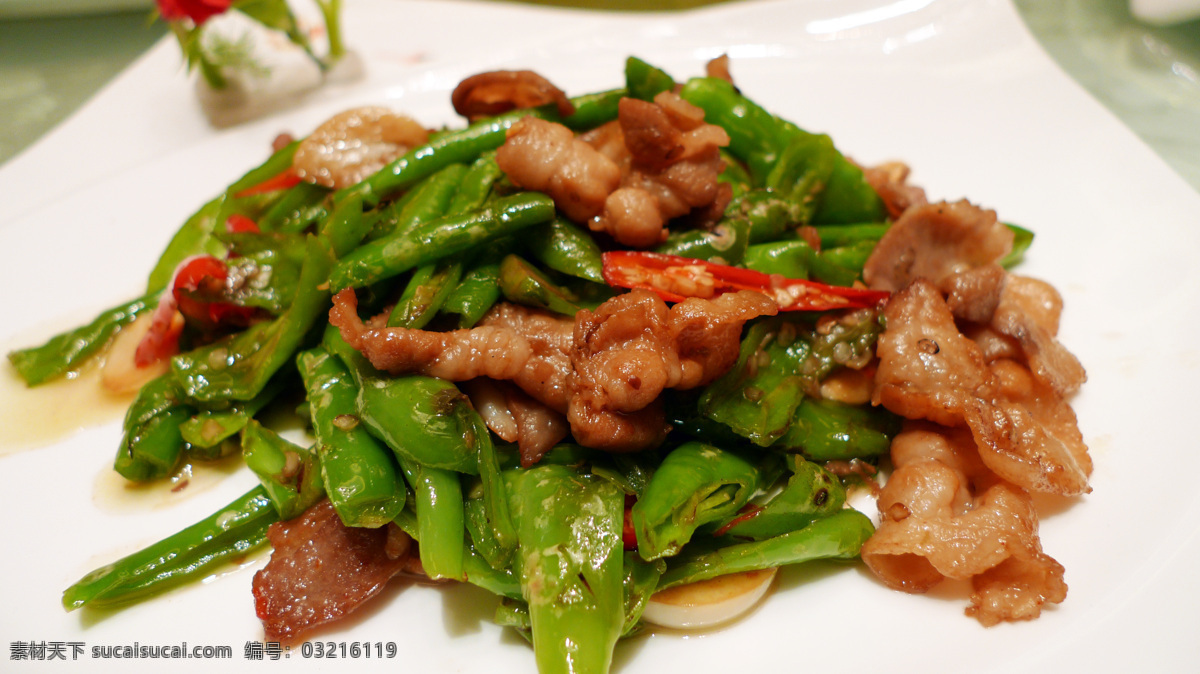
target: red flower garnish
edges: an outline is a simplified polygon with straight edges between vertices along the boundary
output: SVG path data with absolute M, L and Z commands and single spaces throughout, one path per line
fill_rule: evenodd
M 221 14 L 228 10 L 232 4 L 232 0 L 156 0 L 158 8 L 163 17 L 168 20 L 177 20 L 189 18 L 198 26 L 202 24 L 213 16 Z

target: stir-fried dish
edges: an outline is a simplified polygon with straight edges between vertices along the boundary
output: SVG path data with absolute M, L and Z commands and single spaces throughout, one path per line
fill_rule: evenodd
M 184 224 L 152 271 L 145 296 L 105 312 L 89 325 L 8 357 L 30 386 L 55 378 L 103 352 L 105 386 L 135 390 L 114 469 L 135 483 L 168 478 L 184 465 L 240 453 L 262 484 L 200 523 L 84 577 L 63 593 L 66 609 L 124 604 L 210 573 L 214 566 L 267 543 L 272 553 L 252 585 L 266 640 L 292 642 L 366 604 L 397 575 L 471 584 L 501 597 L 495 620 L 530 638 L 540 672 L 606 672 L 616 643 L 649 623 L 684 628 L 727 621 L 758 602 L 778 567 L 818 559 L 858 560 L 888 587 L 920 594 L 947 578 L 971 581 L 969 613 L 984 625 L 1036 618 L 1044 605 L 1065 599 L 1064 568 L 1042 549 L 1031 493 L 1087 494 L 1091 461 L 1067 399 L 1086 379 L 1081 365 L 1056 339 L 1062 302 L 1050 284 L 1011 273 L 1033 235 L 969 201 L 931 203 L 900 163 L 863 168 L 839 152 L 828 136 L 808 132 L 758 106 L 733 85 L 724 58 L 686 83 L 631 57 L 623 89 L 572 98 L 530 70 L 484 73 L 464 80 L 451 98 L 467 127 L 432 129 L 383 107 L 339 113 L 300 141 L 281 136 L 271 157 L 205 205 Z M 311 431 L 303 441 L 273 428 L 267 410 L 299 407 Z M 877 499 L 879 522 L 847 505 L 848 490 L 867 490 Z

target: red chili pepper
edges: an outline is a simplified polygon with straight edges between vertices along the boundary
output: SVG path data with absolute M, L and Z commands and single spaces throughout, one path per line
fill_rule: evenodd
M 254 309 L 226 302 L 207 302 L 193 297 L 200 290 L 214 295 L 222 290 L 228 274 L 228 269 L 223 261 L 211 256 L 198 256 L 192 258 L 183 264 L 176 273 L 172 286 L 173 296 L 180 312 L 187 318 L 209 329 L 224 325 L 245 325 L 254 314 Z
M 622 536 L 624 550 L 634 550 L 638 548 L 636 533 L 632 520 L 631 508 L 637 499 L 632 495 L 626 495 L 625 501 Z
M 226 231 L 231 234 L 240 233 L 259 233 L 260 229 L 254 220 L 244 215 L 238 214 L 233 214 L 228 217 L 226 221 Z
M 872 307 L 889 298 L 888 292 L 830 285 L 801 279 L 791 279 L 781 276 L 689 258 L 650 252 L 634 251 L 614 251 L 603 254 L 603 277 L 610 286 L 651 290 L 667 301 L 678 302 L 688 297 L 711 298 L 726 292 L 750 289 L 765 294 L 775 300 L 781 310 L 821 311 L 838 309 Z
M 246 188 L 234 194 L 234 198 L 240 198 L 282 190 L 288 189 L 298 184 L 301 180 L 300 176 L 295 173 L 290 167 L 282 172 L 255 185 Z

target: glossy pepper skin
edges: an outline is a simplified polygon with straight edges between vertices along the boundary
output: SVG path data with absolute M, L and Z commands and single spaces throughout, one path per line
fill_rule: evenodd
M 324 347 L 343 361 L 358 387 L 356 402 L 357 415 L 371 434 L 391 449 L 414 496 L 416 537 L 419 541 L 422 565 L 429 577 L 462 580 L 466 525 L 460 473 L 478 474 L 480 444 L 491 442 L 486 427 L 463 395 L 449 382 L 428 377 L 387 377 L 376 371 L 362 355 L 347 344 L 333 326 L 327 326 L 323 342 Z
M 304 382 L 325 491 L 342 521 L 348 526 L 377 528 L 395 519 L 405 502 L 406 489 L 390 451 L 370 434 L 357 415 L 357 400 L 358 388 L 344 364 L 335 356 L 320 347 L 300 353 L 297 358 L 297 368 Z
M 858 557 L 862 545 L 875 529 L 866 516 L 854 509 L 844 509 L 813 522 L 802 529 L 771 538 L 688 552 L 671 561 L 658 586 L 660 590 L 732 573 L 757 570 L 821 559 L 852 559 Z
M 531 621 L 532 637 L 539 673 L 548 674 L 608 671 L 614 645 L 624 630 L 625 618 L 621 534 L 624 494 L 608 481 L 587 476 L 565 466 L 549 465 L 505 473 L 519 544 L 515 565 Z
M 297 517 L 325 496 L 318 455 L 311 449 L 294 444 L 252 419 L 241 432 L 241 441 L 243 456 L 247 466 L 257 475 L 281 518 L 285 520 Z
M 529 192 L 498 199 L 472 213 L 449 215 L 420 225 L 408 232 L 394 234 L 368 243 L 343 256 L 334 267 L 330 277 L 330 284 L 335 292 L 347 288 L 366 286 L 425 264 L 464 252 L 487 241 L 496 239 L 524 228 L 552 220 L 555 214 L 554 203 L 544 194 Z
M 102 312 L 91 323 L 53 337 L 41 346 L 11 351 L 7 356 L 10 362 L 27 385 L 34 386 L 58 377 L 81 365 L 92 356 L 99 352 L 118 331 L 145 311 L 152 311 L 157 304 L 158 294 L 144 296 Z
M 127 411 L 124 421 L 124 432 L 113 468 L 126 479 L 136 482 L 145 482 L 170 476 L 180 465 L 186 445 L 180 427 L 197 411 L 173 376 L 168 373 L 156 378 L 142 387 Z
M 858 458 L 872 458 L 884 455 L 889 451 L 891 440 L 901 429 L 901 419 L 884 408 L 850 405 L 822 399 L 805 399 L 799 407 L 788 431 L 775 443 L 775 447 L 788 451 L 797 452 L 814 461 L 842 461 Z
M 730 519 L 760 488 L 774 481 L 776 460 L 770 455 L 751 457 L 698 442 L 688 442 L 674 449 L 664 458 L 630 512 L 636 534 L 638 554 L 642 559 L 653 560 L 677 554 L 701 526 Z
M 186 353 L 172 359 L 172 372 L 189 398 L 202 402 L 253 399 L 280 368 L 289 363 L 308 332 L 327 311 L 330 297 L 326 281 L 333 261 L 332 252 L 320 237 L 310 237 L 307 254 L 295 297 L 287 310 L 273 321 L 255 324 L 243 332 Z
M 144 549 L 91 572 L 63 592 L 62 604 L 68 611 L 84 607 L 101 608 L 129 603 L 204 576 L 221 563 L 243 556 L 266 542 L 266 530 L 269 525 L 279 520 L 279 515 L 262 486 L 258 486 L 205 519 Z
M 714 534 L 739 539 L 763 540 L 801 529 L 816 520 L 840 511 L 846 504 L 846 491 L 839 479 L 824 468 L 797 455 L 787 455 L 786 460 L 789 474 L 786 482 L 778 493 L 759 505 L 751 506 L 748 512 L 742 513 L 717 529 Z
M 795 159 L 791 154 L 802 153 L 816 159 L 820 152 L 813 147 L 798 147 L 807 144 L 813 135 L 770 113 L 742 94 L 730 82 L 708 77 L 690 79 L 680 90 L 681 97 L 704 110 L 706 121 L 723 127 L 732 138 L 728 150 L 745 163 L 757 187 L 786 184 L 781 173 L 790 172 L 795 179 L 808 174 L 802 181 L 812 186 L 824 181 L 819 193 L 819 203 L 808 221 L 814 224 L 880 222 L 886 214 L 883 202 L 867 182 L 861 170 L 835 150 L 828 161 L 832 161 L 827 170 L 823 165 L 827 160 L 819 159 L 822 166 L 813 165 L 814 171 L 789 169 L 787 165 Z

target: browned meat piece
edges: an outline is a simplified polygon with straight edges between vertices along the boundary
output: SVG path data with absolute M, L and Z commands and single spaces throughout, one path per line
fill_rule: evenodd
M 448 332 L 436 332 L 395 327 L 368 328 L 357 315 L 357 300 L 353 290 L 348 289 L 337 293 L 330 314 L 330 322 L 337 327 L 346 342 L 363 353 L 377 369 L 395 374 L 404 373 L 418 373 L 455 381 L 462 381 L 482 376 L 498 379 L 513 379 L 532 354 L 532 348 L 524 338 L 509 329 L 484 327 Z
M 1038 618 L 1044 605 L 1061 603 L 1066 597 L 1068 587 L 1064 580 L 1065 568 L 1052 557 L 1036 550 L 1024 555 L 1014 555 L 992 568 L 972 578 L 973 593 L 966 614 L 975 618 L 985 626 L 992 626 L 1004 621 L 1031 620 Z
M 625 171 L 631 159 L 629 151 L 626 147 L 621 126 L 619 120 L 613 120 L 579 135 L 579 140 L 587 143 L 599 152 L 611 160 Z
M 576 139 L 572 131 L 563 125 L 528 117 L 515 124 L 509 129 L 505 143 L 497 150 L 496 159 L 499 166 L 518 187 L 544 192 L 553 199 L 558 209 L 577 222 L 586 222 L 601 212 L 607 197 L 617 188 L 621 178 L 619 166 L 583 141 Z
M 504 441 L 517 444 L 523 467 L 528 467 L 537 463 L 546 452 L 566 437 L 570 431 L 569 425 L 562 414 L 535 400 L 510 383 L 481 378 L 464 383 L 463 388 L 489 428 Z
M 707 75 L 705 76 L 724 80 L 732 84 L 733 80 L 730 70 L 730 59 L 726 53 L 707 62 L 705 70 Z
M 680 380 L 681 370 L 678 353 L 669 330 L 667 305 L 656 295 L 646 290 L 636 290 L 607 300 L 594 311 L 583 310 L 577 314 L 571 358 L 575 374 L 573 382 L 574 398 L 586 394 L 588 404 L 597 409 L 618 412 L 633 412 L 647 407 L 666 388 Z
M 562 316 L 504 302 L 496 305 L 478 324 L 482 327 L 508 328 L 525 339 L 530 347 L 530 354 L 519 373 L 512 380 L 517 386 L 538 401 L 561 413 L 565 413 L 568 405 L 572 367 L 570 356 L 574 326 L 574 320 Z
M 967 612 L 985 625 L 1036 618 L 1044 604 L 1062 602 L 1066 593 L 1062 566 L 1043 552 L 1037 532 L 1038 520 L 1028 493 L 990 473 L 979 458 L 971 435 L 960 429 L 948 429 L 929 424 L 908 424 L 892 444 L 892 458 L 896 469 L 879 495 L 880 526 L 862 548 L 862 560 L 887 586 L 910 592 L 925 592 L 946 578 L 971 579 L 974 590 Z
M 326 121 L 300 143 L 293 157 L 293 169 L 303 180 L 336 189 L 344 188 L 357 183 L 414 147 L 424 144 L 428 138 L 426 129 L 410 118 L 381 107 L 363 107 L 343 112 Z
M 1069 495 L 1087 493 L 1091 463 L 1069 406 L 1052 388 L 1035 380 L 1021 365 L 1012 361 L 995 361 L 989 370 L 979 346 L 958 332 L 946 303 L 928 281 L 919 280 L 891 298 L 885 310 L 888 329 L 880 336 L 876 351 L 880 359 L 872 401 L 911 419 L 928 419 L 947 426 L 969 426 L 986 466 L 1001 477 L 1028 490 Z
M 350 289 L 335 296 L 330 318 L 348 344 L 361 351 L 376 368 L 396 374 L 420 373 L 455 381 L 471 381 L 466 388 L 489 427 L 507 441 L 517 441 L 525 461 L 533 462 L 563 437 L 562 413 L 567 415 L 574 438 L 586 446 L 618 451 L 632 451 L 656 445 L 664 439 L 667 429 L 659 396 L 665 388 L 691 388 L 719 378 L 737 359 L 742 324 L 757 316 L 775 314 L 776 304 L 764 295 L 747 291 L 723 295 L 714 300 L 690 299 L 669 309 L 657 295 L 643 289 L 611 298 L 594 311 L 579 311 L 575 321 L 508 303 L 498 304 L 474 329 L 443 332 L 367 326 L 357 314 L 357 299 Z M 532 399 L 503 392 L 480 378 L 511 381 Z
M 570 369 L 568 352 L 572 323 L 569 319 L 506 303 L 498 304 L 475 328 L 445 332 L 438 332 L 392 327 L 369 328 L 357 315 L 357 299 L 352 290 L 345 290 L 335 296 L 329 322 L 337 327 L 346 342 L 363 353 L 376 368 L 393 374 L 418 373 L 455 381 L 464 381 L 480 377 L 512 381 L 536 399 L 561 412 L 566 412 Z
M 647 407 L 630 413 L 615 412 L 598 407 L 591 398 L 591 392 L 584 392 L 572 398 L 568 418 L 574 438 L 581 445 L 612 452 L 631 452 L 654 448 L 663 442 L 670 429 L 665 419 L 665 412 L 660 400 L 656 400 Z
M 268 539 L 273 549 L 269 563 L 254 575 L 253 584 L 256 612 L 263 623 L 266 639 L 272 641 L 291 642 L 315 628 L 342 618 L 380 592 L 390 579 L 404 568 L 412 541 L 400 531 L 389 532 L 389 527 L 370 529 L 344 526 L 329 501 L 322 501 L 294 520 L 272 524 L 268 530 Z
M 1062 305 L 1061 295 L 1049 284 L 1033 279 L 1010 274 L 1003 289 L 997 309 L 991 320 L 991 326 L 1000 332 L 1017 340 L 1034 375 L 1050 386 L 1061 396 L 1076 391 L 1086 379 L 1086 373 L 1081 363 L 1056 338 Z
M 989 326 L 975 323 L 964 323 L 960 328 L 962 333 L 973 341 L 980 347 L 986 361 L 990 363 L 1001 358 L 1020 359 L 1024 357 L 1023 351 L 1015 340 L 997 331 Z
M 932 285 L 924 281 L 917 281 L 892 297 L 885 308 L 886 330 L 880 335 L 876 350 L 879 360 L 873 401 L 904 417 L 916 419 L 924 418 L 946 426 L 961 425 L 963 411 L 974 397 L 991 398 L 994 385 L 979 348 L 959 332 L 945 303 Z
M 527 468 L 537 463 L 543 455 L 566 437 L 570 431 L 570 427 L 564 415 L 535 400 L 515 387 L 509 387 L 504 391 L 507 405 L 512 414 L 517 426 L 518 432 L 517 442 L 522 466 Z
M 899 162 L 889 162 L 878 166 L 864 168 L 864 175 L 866 180 L 881 198 L 888 212 L 889 217 L 894 220 L 898 218 L 910 207 L 928 204 L 924 189 L 906 182 L 911 171 L 908 166 Z
M 634 451 L 658 445 L 667 432 L 659 397 L 664 388 L 691 388 L 718 378 L 736 361 L 743 322 L 761 315 L 772 315 L 778 311 L 774 302 L 761 294 L 746 291 L 722 296 L 714 300 L 691 298 L 668 309 L 662 300 L 649 291 L 637 290 L 608 300 L 594 312 L 582 311 L 577 314 L 572 361 L 575 374 L 568 418 L 577 441 L 587 446 L 601 446 L 612 451 Z
M 679 389 L 695 388 L 712 382 L 730 369 L 738 358 L 742 327 L 746 321 L 761 316 L 769 316 L 777 314 L 777 304 L 770 297 L 751 291 L 740 291 L 735 293 L 725 293 L 710 301 L 696 298 L 690 298 L 672 306 L 669 313 L 670 329 L 679 355 L 681 370 L 680 379 L 671 387 Z
M 895 292 L 922 276 L 939 285 L 952 274 L 996 262 L 1012 249 L 1013 232 L 999 222 L 994 211 L 981 209 L 964 200 L 953 203 L 926 204 L 909 208 L 882 237 L 864 266 L 863 278 L 871 288 Z
M 1061 297 L 1051 285 L 1034 279 L 1008 274 L 997 265 L 988 265 L 953 275 L 942 282 L 942 289 L 948 293 L 947 304 L 956 317 L 979 324 L 988 325 L 998 333 L 1015 341 L 1023 358 L 1035 375 L 1061 395 L 1072 393 L 1087 379 L 1081 363 L 1055 338 L 1062 306 Z
M 619 114 L 618 119 L 624 138 L 624 143 L 634 162 L 643 167 L 663 167 L 681 158 L 685 150 L 683 142 L 683 131 L 672 123 L 672 119 L 664 108 L 654 103 L 632 98 L 622 98 L 619 103 Z
M 603 214 L 595 222 L 603 223 L 593 228 L 597 231 L 606 231 L 622 244 L 635 248 L 650 248 L 662 242 L 666 235 L 665 222 L 659 208 L 659 201 L 651 191 L 637 187 L 620 187 L 606 198 Z
M 1000 301 L 1000 297 L 1008 274 L 999 265 L 991 264 L 954 274 L 942 281 L 941 290 L 947 294 L 947 305 L 954 316 L 963 320 L 986 324 L 990 322 Z
M 530 70 L 512 71 L 501 70 L 482 73 L 464 79 L 452 92 L 451 101 L 457 113 L 471 120 L 500 114 L 515 109 L 531 108 L 554 102 L 560 115 L 564 117 L 574 114 L 574 107 L 562 90 L 540 75 Z
M 1056 392 L 1033 377 L 1024 366 L 1012 360 L 999 360 L 990 367 L 998 389 L 996 397 L 989 401 L 976 400 L 964 410 L 964 417 L 974 436 L 982 459 L 989 468 L 1002 477 L 1031 491 L 1075 495 L 1090 492 L 1088 480 L 1092 470 L 1092 462 L 1072 409 Z
M 672 92 L 662 92 L 652 103 L 635 99 L 621 99 L 617 127 L 606 126 L 583 137 L 621 166 L 622 176 L 621 187 L 609 196 L 599 217 L 588 224 L 593 230 L 607 232 L 624 245 L 643 248 L 657 244 L 666 236 L 665 223 L 670 220 L 699 210 L 709 219 L 723 212 L 731 194 L 721 188 L 717 178 L 723 166 L 719 149 L 729 143 L 728 135 L 720 127 L 704 123 L 702 110 L 688 103 Z

